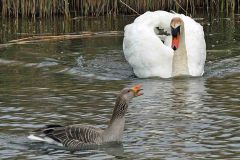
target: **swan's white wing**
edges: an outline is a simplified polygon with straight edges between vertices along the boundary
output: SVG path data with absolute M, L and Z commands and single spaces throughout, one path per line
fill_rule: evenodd
M 171 33 L 170 23 L 172 19 L 172 18 L 176 15 L 165 11 L 156 11 L 152 12 L 148 11 L 143 14 L 135 19 L 134 22 L 136 24 L 145 25 L 151 28 L 159 27 L 159 28 L 163 29 L 169 33 Z
M 169 47 L 171 47 L 172 43 L 172 35 L 169 35 L 168 37 L 167 35 L 164 41 L 164 44 Z
M 190 75 L 195 76 L 201 76 L 204 72 L 204 68 L 206 57 L 206 43 L 205 43 L 203 27 L 198 23 L 193 20 L 193 19 L 189 17 L 184 15 L 180 15 L 181 19 L 184 21 L 185 33 L 185 42 L 187 51 L 188 59 L 188 66 Z
M 125 27 L 123 46 L 124 55 L 126 59 L 133 68 L 135 74 L 139 77 L 144 78 L 152 76 L 159 76 L 165 78 L 171 77 L 172 69 L 172 64 L 173 50 L 169 47 L 165 46 L 163 43 L 155 33 L 154 28 L 158 26 L 168 29 L 173 14 L 167 12 L 161 11 L 157 11 L 155 12 L 148 12 L 135 19 L 134 23 L 130 24 Z M 166 26 L 169 21 L 168 28 L 164 27 Z
M 139 77 L 144 78 L 152 76 L 158 76 L 166 78 L 171 77 L 172 69 L 172 64 L 173 50 L 170 48 L 165 46 L 162 42 L 157 36 L 153 30 L 150 31 L 147 26 L 135 24 L 134 23 L 125 27 L 125 31 L 123 45 L 124 54 L 126 59 L 133 68 L 135 74 Z

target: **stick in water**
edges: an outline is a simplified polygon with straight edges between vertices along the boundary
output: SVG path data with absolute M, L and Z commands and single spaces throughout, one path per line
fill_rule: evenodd
M 132 8 L 121 0 L 119 0 L 119 1 L 131 10 L 138 15 L 140 15 L 137 11 Z

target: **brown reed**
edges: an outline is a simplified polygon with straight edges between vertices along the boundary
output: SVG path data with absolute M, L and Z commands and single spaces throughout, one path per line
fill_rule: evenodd
M 68 18 L 71 16 L 73 17 L 80 16 L 98 16 L 102 15 L 137 14 L 133 12 L 135 11 L 140 14 L 150 10 L 173 10 L 177 12 L 186 12 L 190 14 L 195 14 L 197 11 L 202 9 L 208 12 L 212 11 L 215 12 L 223 12 L 227 14 L 231 12 L 239 13 L 240 7 L 240 0 L 121 0 L 123 1 L 115 0 L 0 0 L 0 7 L 3 17 L 36 17 L 45 18 L 52 17 L 56 15 L 63 15 Z M 122 2 L 123 2 L 132 8 L 126 7 Z

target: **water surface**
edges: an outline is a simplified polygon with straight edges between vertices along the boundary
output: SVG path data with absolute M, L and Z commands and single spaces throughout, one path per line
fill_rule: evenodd
M 234 159 L 240 159 L 240 71 L 240 40 L 239 15 L 234 15 L 230 17 L 206 17 L 198 20 L 204 27 L 207 45 L 207 59 L 204 77 L 195 78 L 149 79 L 139 79 L 134 76 L 131 68 L 124 59 L 122 48 L 122 36 L 93 37 L 11 45 L 7 47 L 0 47 L 0 54 L 0 153 L 1 159 L 84 159 L 88 158 L 95 159 Z M 144 90 L 144 95 L 133 100 L 126 116 L 126 125 L 122 144 L 112 144 L 95 149 L 71 153 L 61 148 L 41 143 L 30 142 L 26 137 L 30 131 L 48 124 L 74 124 L 78 123 L 106 127 L 109 120 L 116 96 L 122 88 L 134 85 L 141 82 Z M 6 43 L 11 40 L 37 34 L 50 34 L 54 35 L 72 33 L 76 34 L 81 31 L 122 31 L 124 26 L 132 21 L 134 17 L 103 18 L 86 18 L 75 21 L 68 22 L 61 20 L 50 21 L 32 20 L 22 21 L 2 20 L 1 37 L 1 42 Z

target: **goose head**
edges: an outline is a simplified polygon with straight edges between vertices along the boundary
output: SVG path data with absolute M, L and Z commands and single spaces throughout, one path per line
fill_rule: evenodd
M 144 93 L 139 92 L 143 89 L 141 89 L 141 84 L 138 84 L 136 85 L 131 88 L 126 88 L 122 90 L 118 97 L 118 99 L 123 99 L 128 102 L 133 98 L 136 97 L 140 96 Z
M 128 103 L 130 102 L 132 98 L 137 97 L 142 95 L 144 94 L 139 91 L 143 90 L 141 88 L 141 84 L 137 84 L 139 85 L 136 85 L 131 88 L 126 88 L 121 91 L 116 100 L 115 106 L 113 110 L 112 117 L 110 121 L 110 125 L 111 124 L 115 121 L 114 120 L 118 119 L 123 118 L 126 112 L 128 107 Z
M 171 46 L 173 50 L 177 50 L 179 46 L 181 34 L 184 34 L 183 31 L 184 24 L 181 18 L 177 17 L 174 17 L 171 21 L 170 25 L 171 29 L 172 39 L 172 46 Z
M 136 85 L 131 88 L 126 88 L 121 91 L 116 100 L 115 106 L 114 109 L 113 114 L 118 115 L 124 115 L 128 107 L 128 103 L 135 97 L 141 96 L 143 93 L 139 92 L 143 89 L 141 89 L 141 84 L 137 84 L 139 85 Z

